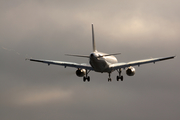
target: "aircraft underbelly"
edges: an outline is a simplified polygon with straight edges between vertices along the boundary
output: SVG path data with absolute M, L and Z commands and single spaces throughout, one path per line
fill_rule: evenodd
M 109 72 L 109 65 L 104 61 L 90 61 L 90 63 L 93 68 L 96 72 Z
M 106 53 L 96 52 L 94 52 L 90 54 L 90 57 L 89 62 L 92 67 L 93 67 L 94 71 L 99 72 L 110 72 L 108 73 L 112 72 L 112 69 L 109 67 L 110 65 L 118 62 L 116 58 L 113 56 L 112 55 L 108 56 L 107 55 Z

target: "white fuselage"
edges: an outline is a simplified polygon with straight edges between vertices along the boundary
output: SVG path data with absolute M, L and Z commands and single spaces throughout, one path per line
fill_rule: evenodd
M 91 53 L 89 58 L 89 62 L 90 64 L 96 72 L 103 72 L 101 73 L 106 72 L 112 72 L 112 69 L 109 67 L 111 64 L 118 63 L 117 59 L 115 59 L 117 58 L 111 55 L 112 56 L 103 56 L 108 54 L 105 53 L 97 52 L 98 51 Z

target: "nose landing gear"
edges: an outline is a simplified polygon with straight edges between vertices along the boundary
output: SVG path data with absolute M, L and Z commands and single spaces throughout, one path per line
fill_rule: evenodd
M 113 81 L 112 80 L 111 77 L 111 73 L 109 73 L 108 83 L 109 82 Z

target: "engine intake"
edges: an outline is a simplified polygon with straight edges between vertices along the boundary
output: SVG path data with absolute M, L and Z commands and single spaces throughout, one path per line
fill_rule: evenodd
M 84 69 L 79 69 L 76 71 L 76 75 L 79 77 L 83 77 L 86 73 L 86 70 Z
M 133 67 L 128 67 L 126 71 L 126 74 L 129 76 L 133 76 L 135 73 L 135 68 Z

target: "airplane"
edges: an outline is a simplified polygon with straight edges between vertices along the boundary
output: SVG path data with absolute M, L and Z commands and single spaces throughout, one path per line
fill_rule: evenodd
M 117 58 L 114 56 L 122 53 L 107 54 L 107 53 L 98 52 L 95 45 L 94 28 L 92 23 L 92 40 L 93 52 L 90 53 L 90 55 L 82 55 L 66 54 L 64 55 L 70 56 L 88 58 L 89 60 L 89 64 L 81 64 L 72 62 L 58 61 L 51 60 L 35 59 L 31 58 L 26 60 L 43 63 L 50 65 L 58 65 L 66 67 L 70 67 L 77 68 L 76 73 L 77 76 L 79 77 L 83 77 L 83 81 L 90 81 L 90 76 L 88 76 L 89 72 L 92 71 L 103 73 L 108 73 L 109 77 L 107 82 L 111 82 L 112 81 L 111 77 L 111 73 L 115 71 L 119 72 L 118 73 L 118 77 L 117 75 L 116 80 L 119 81 L 119 80 L 123 81 L 123 76 L 121 75 L 122 69 L 126 70 L 126 74 L 129 76 L 134 76 L 135 74 L 135 68 L 132 66 L 139 66 L 143 64 L 153 63 L 157 62 L 172 59 L 176 57 L 174 56 L 165 57 L 155 58 L 145 59 L 141 60 L 128 62 L 126 63 L 122 62 L 118 62 Z

